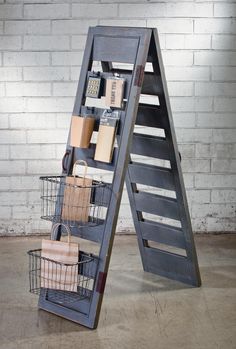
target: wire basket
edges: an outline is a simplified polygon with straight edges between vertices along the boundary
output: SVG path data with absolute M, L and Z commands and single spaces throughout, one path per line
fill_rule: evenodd
M 106 214 L 105 201 L 108 188 L 105 183 L 93 180 L 90 180 L 89 184 L 81 182 L 83 178 L 76 176 L 45 176 L 40 177 L 41 185 L 41 217 L 42 219 L 51 221 L 55 223 L 63 223 L 71 227 L 94 226 L 102 224 Z
M 94 282 L 96 275 L 98 259 L 96 256 L 80 251 L 78 263 L 70 264 L 66 264 L 46 258 L 41 256 L 41 249 L 35 249 L 27 252 L 29 256 L 29 276 L 30 292 L 42 296 L 52 302 L 63 304 L 68 304 L 79 301 L 83 299 L 91 297 L 94 286 Z M 44 274 L 46 268 L 49 272 Z M 72 274 L 74 278 L 70 278 Z

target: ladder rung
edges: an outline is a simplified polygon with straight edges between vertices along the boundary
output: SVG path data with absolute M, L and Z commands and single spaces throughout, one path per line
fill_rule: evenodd
M 124 76 L 125 78 L 126 74 L 129 78 L 130 80 L 132 77 L 133 71 L 129 69 L 113 68 L 111 69 L 111 73 L 109 74 L 114 75 L 116 73 L 120 75 L 120 76 Z
M 133 162 L 129 164 L 129 169 L 130 179 L 132 183 L 140 183 L 138 184 L 148 185 L 168 190 L 175 190 L 175 186 L 173 174 L 171 169 L 156 166 L 147 164 L 144 164 L 136 162 Z
M 161 76 L 157 76 L 153 74 L 155 73 L 149 72 L 145 72 L 144 77 L 141 93 L 146 94 L 154 95 L 158 95 L 163 94 L 163 88 L 161 80 Z
M 178 204 L 176 199 L 170 198 L 155 194 L 140 192 L 134 194 L 136 206 L 136 210 L 139 211 L 157 215 L 164 217 L 165 217 L 176 220 L 180 220 Z
M 141 134 L 134 133 L 132 142 L 131 153 L 137 154 L 139 155 L 152 157 L 165 160 L 169 160 L 170 158 L 169 149 L 168 144 L 165 138 Z
M 79 229 L 76 227 L 71 227 L 71 232 L 73 236 L 77 236 L 84 239 L 99 243 L 101 243 L 103 237 L 104 227 L 104 220 L 101 220 L 99 225 L 94 226 L 92 227 L 86 226 L 82 227 L 84 226 L 79 227 Z
M 91 143 L 89 148 L 84 149 L 82 148 L 74 148 L 74 162 L 77 160 L 85 160 L 87 163 L 89 167 L 97 168 L 110 171 L 114 171 L 115 169 L 115 165 L 118 154 L 118 149 L 114 148 L 113 158 L 111 163 L 107 163 L 94 160 L 94 156 L 96 145 L 96 144 Z
M 136 122 L 137 125 L 152 127 L 160 128 L 165 129 L 167 121 L 166 120 L 167 115 L 163 108 L 159 106 L 155 106 L 146 104 L 139 104 Z
M 145 253 L 148 267 L 148 271 L 172 278 L 177 280 L 191 284 L 193 283 L 192 278 L 192 272 L 191 263 L 186 257 L 165 251 L 148 247 L 145 247 Z
M 157 222 L 150 221 L 148 220 L 143 220 L 145 221 L 140 221 L 140 226 L 142 233 L 142 238 L 148 240 L 153 241 L 158 243 L 162 243 L 167 245 L 176 247 L 184 249 L 186 248 L 185 243 L 185 239 L 183 231 L 179 228 Z

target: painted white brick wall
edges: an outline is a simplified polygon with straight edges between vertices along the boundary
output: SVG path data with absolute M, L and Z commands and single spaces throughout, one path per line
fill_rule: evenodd
M 71 0 L 46 1 L 12 0 L 0 0 L 0 191 L 0 234 L 23 234 L 38 233 L 47 230 L 49 225 L 40 219 L 39 184 L 38 175 L 52 173 L 60 173 L 61 159 L 64 151 L 88 27 L 98 25 L 117 25 L 158 27 L 179 147 L 182 154 L 182 164 L 194 231 L 236 231 L 236 221 L 236 58 L 236 5 L 234 0 L 197 1 L 189 0 L 182 1 L 172 0 L 152 1 L 138 0 Z M 126 193 L 124 191 L 118 228 L 119 231 L 131 231 L 133 227 Z

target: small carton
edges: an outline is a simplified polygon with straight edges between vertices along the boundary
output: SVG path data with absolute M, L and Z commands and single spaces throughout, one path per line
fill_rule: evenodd
M 113 77 L 106 79 L 106 85 L 105 102 L 106 106 L 108 106 L 116 108 L 122 108 L 123 106 L 123 99 L 124 93 L 125 79 L 121 78 Z
M 95 118 L 91 116 L 81 117 L 83 116 L 72 116 L 71 124 L 70 143 L 71 146 L 74 147 L 84 148 L 88 148 L 90 144 L 90 142 L 94 128 Z
M 116 133 L 119 117 L 118 118 L 117 114 L 111 113 L 109 117 L 107 114 L 109 113 L 103 113 L 105 114 L 101 116 L 100 123 L 98 133 L 98 137 L 96 147 L 94 160 L 101 161 L 108 163 L 112 161 L 113 152 Z

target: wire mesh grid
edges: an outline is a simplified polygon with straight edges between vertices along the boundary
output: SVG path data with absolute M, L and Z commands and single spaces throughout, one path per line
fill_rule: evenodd
M 41 218 L 55 223 L 60 222 L 64 223 L 71 227 L 90 226 L 102 224 L 105 217 L 106 211 L 105 202 L 107 191 L 109 188 L 105 183 L 91 180 L 84 182 L 84 178 L 76 176 L 46 176 L 40 177 L 41 185 Z
M 98 257 L 81 251 L 80 250 L 78 263 L 71 264 L 67 264 L 52 260 L 41 256 L 41 249 L 37 249 L 28 251 L 29 259 L 29 276 L 30 292 L 44 297 L 50 301 L 62 304 L 72 303 L 86 298 L 90 298 L 94 287 L 94 282 L 96 275 Z

